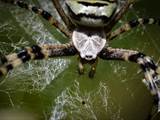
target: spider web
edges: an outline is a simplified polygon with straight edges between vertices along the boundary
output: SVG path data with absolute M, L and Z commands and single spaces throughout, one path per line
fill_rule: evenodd
M 37 61 L 27 63 L 26 65 L 22 65 L 14 70 L 9 74 L 7 76 L 4 81 L 11 80 L 11 79 L 16 80 L 16 79 L 21 81 L 21 83 L 19 83 L 27 89 L 30 88 L 30 93 L 33 89 L 34 90 L 40 91 L 45 89 L 47 85 L 48 85 L 62 72 L 66 69 L 69 63 L 69 61 L 68 60 L 60 59 L 51 59 L 47 60 Z M 25 31 L 29 36 L 31 36 L 35 43 L 39 44 L 40 43 L 45 43 L 60 44 L 54 37 L 45 27 L 41 21 L 39 17 L 38 17 L 34 14 L 30 12 L 26 12 L 26 11 L 22 9 L 18 9 L 14 7 L 12 8 L 11 6 L 11 13 L 19 24 Z M 10 41 L 8 42 L 4 41 L 0 41 L 0 52 L 6 54 L 4 53 L 9 53 L 6 51 L 11 51 L 6 49 L 8 48 L 12 48 L 11 52 L 21 48 L 23 46 L 29 46 L 29 41 L 24 41 L 23 37 L 18 40 L 15 43 L 15 40 L 11 37 L 14 35 L 14 31 L 16 34 L 16 28 L 15 26 L 10 24 L 10 21 L 6 21 L 6 22 L 2 24 L 0 22 L 0 32 L 6 32 L 10 33 L 6 35 L 7 37 Z M 23 91 L 23 87 L 19 89 Z
M 46 1 L 42 0 L 38 0 L 40 5 L 41 7 L 42 5 L 42 8 L 52 14 L 53 17 L 54 15 L 54 18 L 61 22 L 64 26 L 65 26 L 63 22 L 58 14 L 58 13 L 54 7 L 52 2 L 50 1 L 52 0 L 44 0 Z M 62 5 L 65 3 L 63 2 L 65 1 L 61 0 L 60 1 Z
M 158 39 L 157 35 L 156 37 L 152 34 L 154 33 L 149 32 L 151 31 L 150 28 L 151 28 L 150 25 L 145 25 L 140 25 L 140 27 L 137 27 L 132 30 L 130 30 L 130 31 L 119 36 L 118 39 L 119 40 L 121 41 L 122 39 L 126 39 L 132 36 L 133 35 L 139 35 L 140 32 L 141 36 L 141 37 L 148 36 L 145 38 L 147 38 L 143 45 L 143 48 L 136 48 L 137 51 L 141 51 L 151 44 L 153 45 L 153 46 L 156 50 L 156 52 L 160 53 L 159 46 L 159 45 L 155 42 L 159 40 Z M 127 20 L 131 20 L 131 19 L 128 19 L 131 13 L 132 15 L 132 19 L 134 18 L 134 19 L 143 18 L 143 17 L 145 18 L 147 17 L 143 15 L 147 15 L 148 15 L 147 12 L 147 10 L 145 9 L 141 9 L 141 12 L 136 10 L 133 6 L 131 6 L 129 12 L 130 14 L 125 15 L 124 19 L 119 21 L 119 25 L 123 25 L 125 23 L 129 21 Z M 157 30 L 154 29 L 153 31 L 157 32 L 154 34 L 158 35 L 158 34 Z M 136 0 L 137 3 L 141 1 L 142 0 Z M 157 27 L 157 25 L 151 25 L 152 26 Z M 153 15 L 149 15 L 150 18 L 151 17 L 153 16 L 154 17 Z M 142 15 L 142 13 L 143 13 L 145 14 Z M 135 39 L 133 38 L 132 38 L 133 40 Z
M 106 84 L 102 82 L 99 83 L 99 87 L 96 89 L 90 92 L 81 93 L 83 92 L 80 89 L 79 82 L 76 80 L 75 80 L 72 86 L 67 88 L 63 91 L 61 93 L 55 100 L 55 105 L 53 108 L 52 114 L 50 118 L 50 120 L 60 120 L 64 119 L 75 120 L 85 120 L 83 119 L 92 120 L 97 120 L 99 119 L 101 115 L 104 116 L 101 118 L 106 118 L 108 115 L 109 113 L 110 118 L 108 119 L 113 120 L 123 120 L 121 119 L 120 118 L 120 112 L 121 108 L 120 107 L 116 107 L 113 101 L 108 104 L 110 93 L 110 91 Z M 98 114 L 100 112 L 104 111 L 103 115 Z M 106 115 L 105 117 L 106 113 L 108 113 L 107 116 Z

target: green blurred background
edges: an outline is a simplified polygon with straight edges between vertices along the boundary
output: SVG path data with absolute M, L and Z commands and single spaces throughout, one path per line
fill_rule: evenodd
M 99 60 L 96 74 L 94 79 L 89 79 L 88 76 L 89 66 L 86 66 L 85 73 L 84 75 L 80 76 L 77 71 L 77 56 L 73 57 L 61 58 L 39 61 L 32 61 L 17 68 L 1 79 L 0 86 L 0 120 L 76 120 L 147 120 L 148 116 L 152 113 L 153 117 L 152 120 L 159 120 L 160 118 L 159 114 L 154 114 L 153 109 L 153 99 L 146 87 L 142 82 L 143 74 L 140 70 L 138 65 L 132 63 L 116 61 L 107 61 Z M 70 41 L 43 19 L 30 12 L 17 7 L 0 2 L 0 52 L 4 54 L 8 54 L 16 51 L 23 47 L 38 43 L 51 43 L 55 44 L 64 43 Z M 158 64 L 160 56 L 160 49 L 159 51 L 160 41 L 159 26 L 153 25 L 149 25 L 147 26 L 142 26 L 120 36 L 111 42 L 110 46 L 117 48 L 123 48 L 137 50 L 145 53 L 153 58 Z M 117 25 L 118 26 L 133 18 L 144 17 L 159 17 L 160 13 L 159 0 L 140 0 L 131 8 L 130 8 L 124 17 Z M 50 0 L 35 0 L 31 1 L 27 0 L 31 3 L 42 7 L 53 14 L 58 20 L 59 18 L 53 9 L 52 4 Z

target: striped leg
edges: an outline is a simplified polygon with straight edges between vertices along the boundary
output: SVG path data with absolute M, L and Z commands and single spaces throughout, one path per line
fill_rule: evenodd
M 47 58 L 57 57 L 64 56 L 71 56 L 76 54 L 77 52 L 73 45 L 71 44 L 54 45 L 44 44 L 44 45 L 37 46 L 39 45 L 34 45 L 31 47 L 27 47 L 19 52 L 17 53 L 10 54 L 6 56 L 5 56 L 1 59 L 2 65 L 0 65 L 0 76 L 7 74 L 9 71 L 18 66 L 30 60 L 39 60 Z
M 69 38 L 71 37 L 71 33 L 66 29 L 63 27 L 63 25 L 58 22 L 51 14 L 44 10 L 35 6 L 28 4 L 21 0 L 0 0 L 1 1 L 8 3 L 10 3 L 18 6 L 22 8 L 24 8 L 33 12 L 41 16 L 48 21 L 49 21 L 50 24 L 54 26 L 58 29 L 63 33 L 67 36 L 65 37 L 69 37 Z
M 159 90 L 158 86 L 160 83 L 160 75 L 159 77 L 160 72 L 159 67 L 155 64 L 151 58 L 145 55 L 144 54 L 137 51 L 128 50 L 122 49 L 106 48 L 102 50 L 102 51 L 99 55 L 100 58 L 107 60 L 119 60 L 135 62 L 135 63 L 139 64 L 144 73 L 145 79 L 143 81 L 146 85 L 152 94 L 153 95 L 154 95 L 157 101 L 158 109 L 159 112 L 160 110 L 160 88 Z
M 112 18 L 108 24 L 107 28 L 106 29 L 107 34 L 109 30 L 110 31 L 111 31 L 113 27 L 122 17 L 126 12 L 130 6 L 130 5 L 134 4 L 135 0 L 125 0 L 123 4 L 124 5 L 121 5 L 121 7 L 117 9 L 116 13 Z M 117 1 L 120 2 L 119 4 L 122 4 L 121 1 Z
M 131 29 L 136 27 L 140 25 L 152 24 L 156 24 L 160 25 L 160 19 L 158 18 L 137 18 L 139 19 L 135 19 L 128 22 L 123 25 L 111 33 L 109 39 L 111 40 L 123 33 L 131 30 Z
M 63 9 L 61 4 L 60 4 L 59 0 L 52 0 L 53 4 L 55 7 L 57 11 L 61 17 L 61 19 L 62 19 L 69 30 L 73 30 L 75 26 L 74 26 L 72 22 L 65 13 Z

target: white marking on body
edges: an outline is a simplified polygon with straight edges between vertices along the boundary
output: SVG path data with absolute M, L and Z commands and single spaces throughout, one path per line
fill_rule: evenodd
M 91 60 L 96 59 L 97 56 L 100 51 L 102 50 L 106 43 L 106 38 L 105 34 L 101 29 L 100 31 L 96 30 L 89 30 L 89 31 L 82 29 L 84 30 L 80 29 L 78 29 L 73 32 L 73 36 L 72 37 L 73 43 L 76 48 L 80 53 L 80 57 L 85 59 L 87 60 Z
M 71 10 L 75 15 L 76 16 L 80 15 L 78 20 L 71 17 L 72 20 L 77 23 L 83 25 L 95 27 L 98 26 L 103 26 L 107 24 L 106 21 L 107 23 L 108 18 L 110 18 L 114 13 L 117 7 L 117 3 L 116 2 L 112 3 L 110 3 L 107 1 L 98 1 L 95 3 L 99 4 L 97 3 L 101 4 L 99 3 L 105 4 L 101 6 L 96 5 L 98 6 L 88 5 L 89 6 L 85 5 L 84 5 L 76 1 L 72 0 L 66 0 L 66 4 L 69 6 Z M 90 1 L 84 1 L 87 3 L 93 3 Z M 67 14 L 70 12 L 69 10 Z
M 96 26 L 103 25 L 103 20 L 101 19 L 97 19 L 84 17 L 81 17 L 81 23 L 84 23 L 85 25 L 92 26 Z

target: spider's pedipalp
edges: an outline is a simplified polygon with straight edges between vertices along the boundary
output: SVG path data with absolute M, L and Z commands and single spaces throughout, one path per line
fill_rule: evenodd
M 152 94 L 153 95 L 158 97 L 157 106 L 158 104 L 159 108 L 158 108 L 160 111 L 160 89 L 158 87 L 160 80 L 160 76 L 158 72 L 156 71 L 159 71 L 159 68 L 153 61 L 149 56 L 147 56 L 144 54 L 137 51 L 129 50 L 124 49 L 104 48 L 99 55 L 100 58 L 107 60 L 119 60 L 135 62 L 135 63 L 139 64 L 144 73 L 144 77 L 145 77 L 144 81 L 143 81 Z
M 109 39 L 110 40 L 114 39 L 115 38 L 121 34 L 125 32 L 132 30 L 131 29 L 136 27 L 140 25 L 145 25 L 149 24 L 149 25 L 153 24 L 157 24 L 160 25 L 160 19 L 158 18 L 137 18 L 139 19 L 134 19 L 126 23 L 117 29 L 115 31 L 111 32 Z
M 78 67 L 78 72 L 80 75 L 84 74 L 84 65 L 81 60 L 79 60 Z
M 93 64 L 91 64 L 91 68 L 89 74 L 89 78 L 93 78 L 96 72 L 97 62 L 98 64 L 98 60 L 97 58 Z
M 43 18 L 49 22 L 50 24 L 54 26 L 64 34 L 65 34 L 65 36 L 70 38 L 71 37 L 71 33 L 65 28 L 64 27 L 61 23 L 54 18 L 50 13 L 42 9 L 37 7 L 30 4 L 28 4 L 21 0 L 0 0 L 1 1 L 8 3 L 10 3 L 16 5 L 20 7 L 31 11 L 41 16 L 43 17 L 41 18 Z
M 86 64 L 90 64 L 91 67 L 88 75 L 90 77 L 88 78 L 93 78 L 96 72 L 97 62 L 98 64 L 98 58 L 94 59 L 95 60 L 87 61 L 88 60 L 81 58 L 79 55 L 78 60 L 79 62 L 78 67 L 78 71 L 80 75 L 84 74 L 84 65 Z
M 1 66 L 0 64 L 0 76 L 3 75 L 7 74 L 9 71 L 18 66 L 22 64 L 23 63 L 25 63 L 30 60 L 39 60 L 48 58 L 64 56 L 72 56 L 76 54 L 77 52 L 77 51 L 73 46 L 72 44 L 53 45 L 45 44 L 43 45 L 39 45 L 41 46 L 35 45 L 34 45 L 31 47 L 27 47 L 19 52 L 17 53 L 10 54 L 4 57 L 5 61 Z

